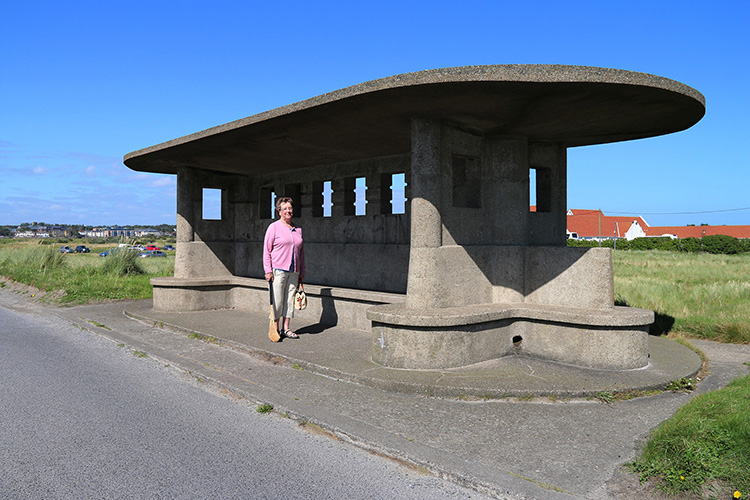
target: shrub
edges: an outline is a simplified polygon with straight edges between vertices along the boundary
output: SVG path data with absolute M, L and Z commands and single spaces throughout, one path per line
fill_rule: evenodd
M 702 244 L 700 239 L 692 237 L 684 238 L 684 239 L 680 240 L 679 250 L 685 252 L 699 252 L 702 248 Z
M 709 253 L 716 254 L 736 254 L 742 252 L 742 246 L 737 239 L 730 236 L 722 235 L 709 235 L 702 238 L 703 250 Z
M 600 242 L 589 240 L 567 240 L 567 247 L 598 247 L 613 248 L 617 250 L 655 250 L 689 252 L 706 252 L 714 254 L 735 254 L 750 252 L 750 239 L 741 240 L 736 238 L 724 235 L 710 235 L 701 239 L 692 237 L 681 239 L 673 239 L 665 237 L 648 237 L 636 238 L 630 241 L 624 239 L 610 240 Z
M 107 256 L 102 269 L 104 273 L 121 276 L 146 273 L 138 260 L 138 252 L 127 249 L 118 250 L 112 252 Z

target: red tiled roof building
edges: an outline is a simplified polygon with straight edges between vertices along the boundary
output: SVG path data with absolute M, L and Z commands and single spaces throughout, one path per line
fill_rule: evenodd
M 659 237 L 664 236 L 680 238 L 700 238 L 711 235 L 725 235 L 741 239 L 750 238 L 750 225 L 734 226 L 721 225 L 717 226 L 656 226 L 652 227 L 640 216 L 605 216 L 601 210 L 569 209 L 567 213 L 567 231 L 571 236 L 586 239 L 604 239 L 625 238 L 629 240 L 639 237 Z

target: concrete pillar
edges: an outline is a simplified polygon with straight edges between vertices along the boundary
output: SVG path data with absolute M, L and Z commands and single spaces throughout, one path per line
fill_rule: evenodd
M 177 192 L 176 196 L 177 212 L 177 220 L 176 229 L 178 242 L 189 242 L 194 241 L 194 232 L 193 225 L 195 221 L 195 201 L 196 182 L 194 170 L 187 167 L 183 167 L 178 170 L 177 179 Z
M 530 229 L 532 235 L 531 244 L 566 246 L 567 206 L 567 151 L 564 146 L 554 143 L 530 143 L 529 148 L 529 165 L 537 170 L 537 213 L 531 218 L 535 221 Z
M 301 184 L 301 206 L 298 213 L 300 217 L 305 219 L 322 216 L 322 182 L 315 182 L 309 181 Z
M 529 180 L 528 145 L 526 137 L 514 136 L 503 136 L 486 139 L 482 146 L 482 155 L 483 199 L 487 200 L 487 207 L 482 209 L 492 223 L 491 244 L 510 245 L 524 245 L 528 244 Z
M 412 146 L 412 156 L 410 174 L 411 197 L 410 210 L 411 227 L 410 256 L 407 287 L 407 308 L 429 307 L 435 304 L 441 291 L 440 286 L 441 273 L 439 268 L 437 251 L 442 244 L 441 193 L 441 122 L 436 119 L 414 118 L 412 122 L 411 132 Z
M 346 178 L 331 179 L 331 187 L 332 191 L 331 196 L 331 201 L 332 205 L 331 210 L 331 216 L 336 219 L 340 219 L 348 215 L 353 215 L 353 202 L 352 197 L 354 196 L 353 187 L 351 195 L 348 195 L 347 190 L 351 188 L 350 183 Z
M 392 214 L 392 209 L 391 204 L 392 192 L 391 188 L 392 174 L 373 173 L 366 176 L 366 183 L 367 187 L 366 194 L 366 215 Z

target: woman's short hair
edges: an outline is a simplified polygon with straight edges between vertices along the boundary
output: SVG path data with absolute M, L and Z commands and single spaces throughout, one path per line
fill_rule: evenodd
M 279 213 L 281 212 L 281 205 L 285 203 L 289 203 L 293 208 L 293 202 L 292 198 L 288 197 L 280 197 L 275 200 L 275 204 L 276 212 Z

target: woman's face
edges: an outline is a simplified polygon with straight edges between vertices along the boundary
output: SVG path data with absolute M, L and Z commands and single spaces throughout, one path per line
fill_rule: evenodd
M 281 219 L 287 222 L 291 221 L 293 215 L 293 211 L 292 204 L 287 202 L 288 203 L 282 203 L 280 207 L 280 211 Z

